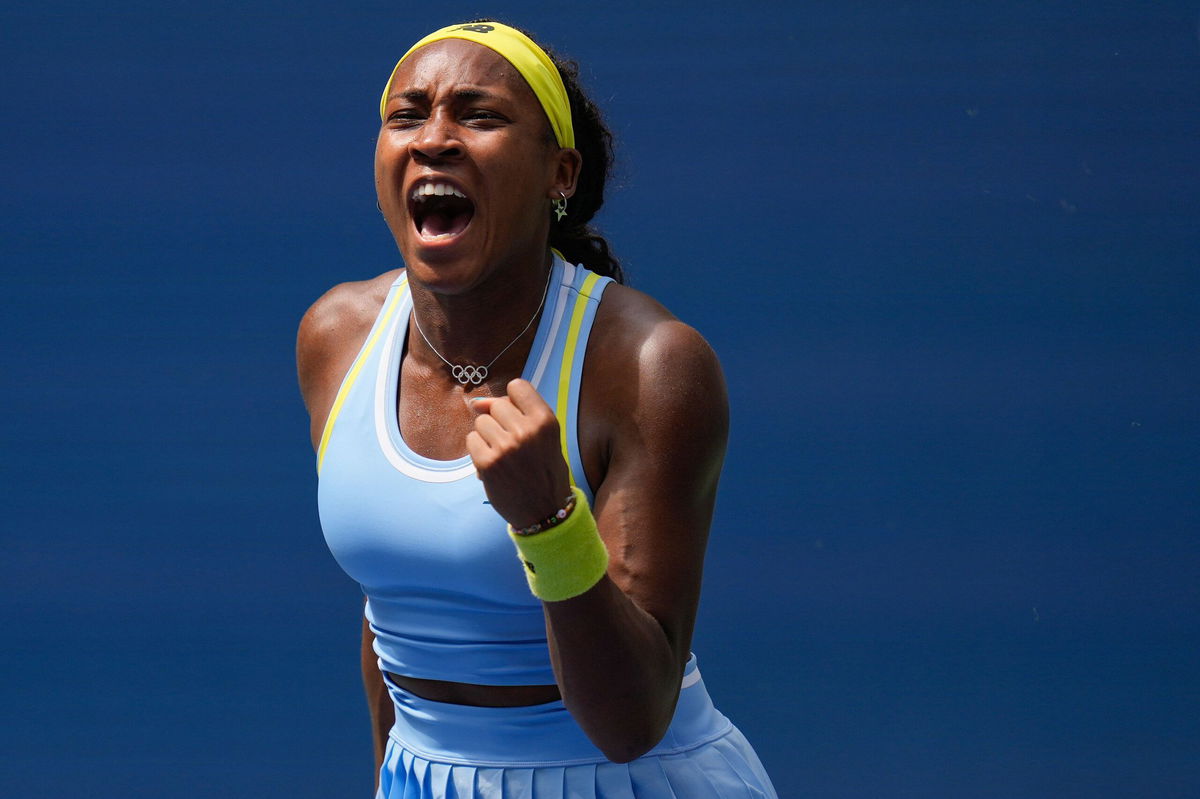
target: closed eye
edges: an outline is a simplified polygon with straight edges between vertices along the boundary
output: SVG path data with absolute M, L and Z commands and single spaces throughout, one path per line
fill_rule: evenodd
M 388 122 L 397 124 L 401 126 L 410 126 L 419 122 L 425 119 L 426 115 L 422 112 L 416 109 L 398 109 L 389 114 L 388 118 Z
M 493 127 L 510 121 L 501 114 L 485 109 L 472 109 L 463 113 L 462 119 L 467 122 L 476 124 L 476 126 L 487 127 Z

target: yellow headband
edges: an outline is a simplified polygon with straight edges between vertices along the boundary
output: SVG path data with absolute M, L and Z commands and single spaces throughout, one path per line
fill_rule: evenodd
M 559 145 L 566 148 L 575 147 L 570 105 L 560 73 L 546 53 L 528 37 L 514 28 L 495 22 L 451 25 L 423 37 L 401 57 L 384 88 L 380 103 L 380 118 L 384 120 L 384 113 L 392 81 L 400 65 L 419 48 L 437 41 L 454 38 L 482 44 L 500 54 L 516 68 L 537 96 L 548 118 Z

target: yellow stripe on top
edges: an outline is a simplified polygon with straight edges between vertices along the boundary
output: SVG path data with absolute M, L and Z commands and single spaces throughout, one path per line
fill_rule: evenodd
M 391 301 L 375 329 L 362 349 L 342 383 L 326 421 L 317 452 L 317 471 L 319 475 L 328 443 L 337 417 L 366 360 L 375 346 L 408 287 L 406 278 L 396 290 Z
M 567 439 L 568 403 L 574 363 L 583 319 L 591 291 L 599 279 L 599 274 L 589 273 L 578 293 L 572 314 L 564 347 L 559 379 L 556 407 L 556 413 L 560 427 L 560 440 L 563 456 L 567 463 L 571 484 L 579 485 L 571 470 Z

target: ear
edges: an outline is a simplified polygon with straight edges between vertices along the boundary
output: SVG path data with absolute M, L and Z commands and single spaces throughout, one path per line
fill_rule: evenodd
M 559 199 L 560 193 L 570 199 L 575 193 L 582 166 L 582 157 L 578 150 L 571 148 L 560 148 L 555 157 L 554 179 L 548 196 L 553 199 Z

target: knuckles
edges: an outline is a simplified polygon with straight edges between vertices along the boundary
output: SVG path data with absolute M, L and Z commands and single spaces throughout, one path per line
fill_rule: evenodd
M 498 477 L 505 474 L 537 470 L 539 464 L 561 459 L 559 447 L 559 422 L 552 409 L 528 382 L 517 378 L 507 384 L 508 394 L 495 400 L 487 412 L 476 418 L 468 443 L 477 472 L 481 478 Z
M 558 455 L 559 427 L 557 418 L 547 409 L 537 409 L 531 413 L 520 414 L 512 418 L 497 431 L 488 432 L 481 428 L 481 420 L 477 419 L 471 434 L 479 439 L 478 453 L 472 453 L 478 469 L 484 472 L 510 461 L 522 461 L 528 456 L 536 457 L 540 454 L 550 457 Z

